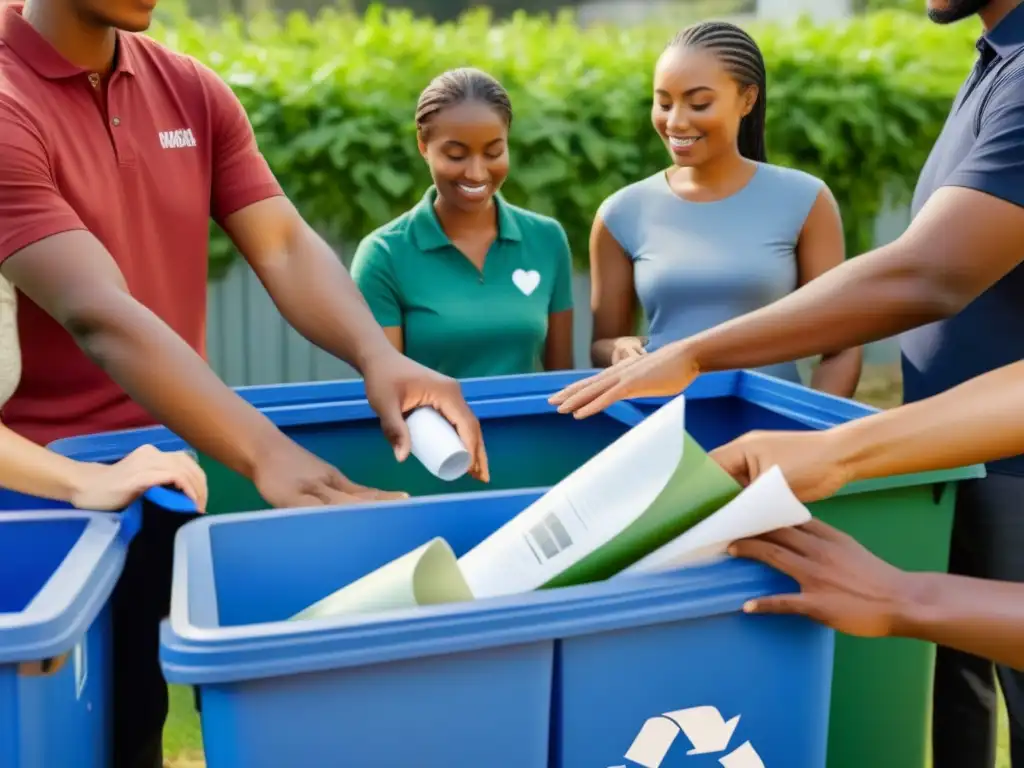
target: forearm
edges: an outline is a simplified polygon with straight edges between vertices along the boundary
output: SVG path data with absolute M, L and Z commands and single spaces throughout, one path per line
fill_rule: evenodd
M 823 354 L 836 353 L 896 334 L 941 318 L 954 311 L 953 301 L 933 274 L 906 257 L 898 241 L 854 259 L 821 275 L 785 297 L 761 309 L 717 326 L 681 342 L 702 372 L 760 367 Z
M 164 424 L 193 447 L 246 477 L 252 478 L 257 461 L 284 436 L 268 419 L 229 388 L 215 375 L 202 358 L 157 317 L 126 294 L 109 297 L 102 314 L 70 322 L 68 329 L 86 354 L 158 421 Z
M 280 254 L 254 267 L 280 312 L 295 329 L 314 344 L 347 362 L 362 373 L 368 360 L 382 354 L 391 354 L 395 351 L 348 272 L 332 249 L 304 222 L 298 221 L 293 227 Z
M 841 397 L 848 398 L 853 396 L 858 385 L 862 369 L 862 353 L 861 348 L 855 347 L 833 355 L 825 355 L 812 374 L 811 387 L 816 390 Z
M 905 604 L 895 619 L 893 635 L 921 640 L 955 649 L 1024 671 L 1024 584 L 993 581 L 936 573 L 909 575 L 910 587 Z
M 84 465 L 49 450 L 26 439 L 0 424 L 0 487 L 21 493 L 52 500 L 70 502 L 79 486 L 78 478 Z
M 1024 410 L 1019 406 L 1024 399 L 1024 362 L 1018 362 L 980 376 L 934 397 L 850 422 L 822 433 L 838 463 L 844 466 L 852 479 L 865 479 L 882 476 L 952 468 L 970 464 L 990 462 L 1024 453 Z

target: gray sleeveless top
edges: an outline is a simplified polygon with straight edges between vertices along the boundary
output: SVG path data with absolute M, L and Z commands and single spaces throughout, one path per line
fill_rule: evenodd
M 797 288 L 798 270 L 795 248 L 804 223 L 824 182 L 802 171 L 760 163 L 750 182 L 737 193 L 716 202 L 691 202 L 678 197 L 671 189 L 664 171 L 626 187 L 606 199 L 598 211 L 610 232 L 633 262 L 635 288 L 649 325 L 649 352 L 774 302 Z M 766 373 L 793 381 L 800 382 L 795 362 L 758 369 Z

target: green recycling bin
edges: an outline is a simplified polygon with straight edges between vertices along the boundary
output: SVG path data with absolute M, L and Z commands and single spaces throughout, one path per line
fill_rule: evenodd
M 868 640 L 837 636 L 829 731 L 828 768 L 926 768 L 934 646 L 922 642 L 896 639 Z M 585 421 L 558 414 L 546 401 L 550 394 L 591 371 L 465 381 L 462 389 L 484 428 L 494 490 L 543 488 L 554 485 L 661 405 L 664 399 L 622 402 Z M 353 480 L 375 487 L 403 489 L 417 496 L 488 489 L 468 476 L 449 484 L 432 477 L 414 458 L 398 466 L 364 397 L 359 381 L 246 388 L 241 393 L 298 442 L 343 470 Z M 957 483 L 985 476 L 983 467 L 973 467 L 854 483 L 834 496 L 811 505 L 814 515 L 849 533 L 887 561 L 907 570 L 946 571 Z M 753 372 L 703 374 L 686 392 L 686 429 L 707 451 L 752 430 L 824 429 L 875 412 L 872 408 Z M 165 428 L 152 428 L 62 440 L 49 446 L 54 450 L 81 460 L 113 461 L 148 441 L 166 449 L 184 447 L 180 440 Z M 254 510 L 267 506 L 250 483 L 207 457 L 199 457 L 209 475 L 212 513 Z

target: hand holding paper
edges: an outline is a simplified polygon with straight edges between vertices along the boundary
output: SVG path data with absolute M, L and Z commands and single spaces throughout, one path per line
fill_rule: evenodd
M 647 555 L 619 574 L 623 576 L 662 571 L 705 563 L 725 556 L 729 545 L 736 540 L 757 536 L 779 529 L 803 524 L 811 520 L 811 513 L 793 494 L 779 468 L 775 466 L 755 480 L 734 499 L 712 515 L 661 548 Z
M 454 481 L 466 473 L 470 467 L 472 458 L 451 424 L 435 410 L 429 407 L 421 407 L 411 412 L 406 419 L 411 441 L 411 453 L 434 475 L 444 481 Z

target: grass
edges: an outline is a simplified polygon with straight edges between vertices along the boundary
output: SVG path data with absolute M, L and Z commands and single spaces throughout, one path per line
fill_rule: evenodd
M 168 759 L 166 764 L 172 768 L 204 768 L 201 733 L 191 689 L 171 686 L 171 711 L 165 732 L 165 753 Z M 899 404 L 902 389 L 897 368 L 878 369 L 871 375 L 866 371 L 855 398 L 880 408 L 887 408 Z M 996 768 L 1010 768 L 1007 722 L 1004 709 L 1000 707 L 999 735 Z

